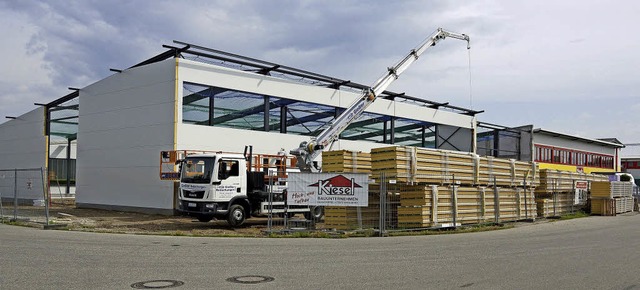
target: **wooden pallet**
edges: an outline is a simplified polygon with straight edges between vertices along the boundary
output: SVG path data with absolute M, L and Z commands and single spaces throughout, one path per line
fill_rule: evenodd
M 616 207 L 615 200 L 611 198 L 591 198 L 590 202 L 591 204 L 591 214 L 597 215 L 608 216 L 616 216 Z

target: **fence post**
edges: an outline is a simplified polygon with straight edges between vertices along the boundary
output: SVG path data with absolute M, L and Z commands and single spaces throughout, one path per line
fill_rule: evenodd
M 452 211 L 453 217 L 453 227 L 456 228 L 457 226 L 457 217 L 458 213 L 457 202 L 457 187 L 455 179 L 455 175 L 453 175 L 452 180 L 453 178 L 452 195 L 452 202 L 451 200 L 452 205 L 453 213 Z
M 481 187 L 479 188 L 480 200 L 480 215 L 481 213 L 480 222 L 482 222 L 483 223 L 487 221 L 486 214 L 486 196 L 485 192 L 486 188 L 485 187 Z
M 438 195 L 439 193 L 437 185 L 431 185 L 432 200 L 431 203 L 431 218 L 432 226 L 436 226 L 439 224 L 438 217 Z
M 18 199 L 17 180 L 17 169 L 18 168 L 14 169 L 14 221 L 17 221 Z
M 272 231 L 273 215 L 273 191 L 271 185 L 268 192 L 268 231 L 270 232 Z M 269 177 L 269 184 L 273 183 L 272 182 L 271 177 Z
M 380 202 L 379 209 L 379 235 L 383 237 L 386 231 L 385 225 L 386 219 L 386 184 L 385 175 L 386 174 L 382 173 L 380 174 L 379 183 L 380 184 L 379 191 Z
M 521 201 L 522 195 L 521 197 L 520 189 L 518 188 L 516 188 L 516 210 L 517 218 L 519 221 L 522 217 L 521 212 Z
M 50 201 L 48 196 L 45 184 L 45 175 L 46 169 L 43 167 L 41 167 L 41 177 L 43 188 L 43 197 L 45 205 L 45 225 L 49 225 L 49 205 Z
M 362 207 L 358 206 L 356 208 L 356 213 L 357 217 L 358 227 L 360 230 L 363 229 L 362 213 L 361 208 Z
M 500 208 L 499 195 L 499 191 L 497 185 L 497 179 L 494 175 L 494 210 L 495 222 L 498 223 L 500 222 Z
M 525 218 L 528 219 L 529 219 L 528 213 L 528 209 L 527 192 L 527 184 L 526 179 L 527 181 L 527 177 L 525 174 L 523 181 L 524 196 L 525 214 Z
M 457 186 L 454 184 L 452 188 L 452 198 L 453 218 L 453 227 L 456 228 L 457 226 L 457 217 L 458 213 L 457 198 L 457 192 L 458 186 Z
M 4 222 L 4 216 L 3 205 L 2 194 L 0 191 L 0 222 Z
M 555 179 L 554 183 L 553 184 L 553 203 L 553 207 L 554 217 L 558 216 L 557 215 L 557 191 L 556 193 L 557 187 L 558 179 Z

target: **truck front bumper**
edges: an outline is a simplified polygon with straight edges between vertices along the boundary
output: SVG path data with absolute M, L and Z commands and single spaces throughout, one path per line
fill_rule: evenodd
M 195 216 L 195 215 L 202 216 L 225 216 L 229 210 L 222 209 L 218 203 L 210 202 L 200 202 L 186 201 L 180 200 L 178 203 L 178 211 L 184 215 Z

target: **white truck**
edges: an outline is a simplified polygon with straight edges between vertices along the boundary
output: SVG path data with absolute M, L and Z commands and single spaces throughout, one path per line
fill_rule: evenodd
M 178 161 L 180 168 L 180 179 L 178 209 L 183 214 L 196 217 L 200 222 L 208 222 L 214 218 L 225 219 L 232 226 L 241 226 L 247 218 L 271 214 L 292 216 L 298 213 L 303 213 L 307 219 L 319 220 L 323 213 L 321 207 L 292 206 L 286 206 L 286 187 L 279 178 L 280 174 L 265 178 L 268 172 L 260 171 L 252 171 L 251 161 L 253 157 L 246 149 L 244 154 L 218 152 L 214 153 L 192 154 L 183 159 Z M 281 165 L 273 168 L 285 170 L 286 163 Z M 286 162 L 284 156 L 278 161 Z M 270 184 L 264 181 L 273 180 Z
M 195 216 L 201 221 L 207 222 L 214 218 L 226 218 L 230 226 L 240 226 L 248 217 L 267 214 L 268 196 L 276 197 L 272 204 L 277 208 L 273 212 L 284 214 L 304 213 L 307 218 L 319 219 L 322 215 L 322 207 L 302 207 L 298 208 L 286 206 L 286 191 L 278 190 L 278 194 L 270 195 L 266 189 L 264 172 L 251 171 L 251 153 L 247 154 L 247 147 L 244 154 L 215 153 L 211 154 L 192 154 L 180 161 L 180 184 L 178 210 L 184 214 Z M 439 28 L 435 33 L 414 49 L 395 65 L 387 69 L 387 73 L 380 78 L 357 99 L 322 132 L 316 138 L 300 143 L 299 147 L 289 152 L 296 157 L 296 164 L 301 172 L 317 172 L 321 170 L 314 160 L 324 148 L 328 148 L 349 125 L 362 114 L 365 110 L 402 73 L 428 49 L 447 37 L 467 41 L 467 49 L 469 49 L 469 37 L 464 34 L 449 32 Z

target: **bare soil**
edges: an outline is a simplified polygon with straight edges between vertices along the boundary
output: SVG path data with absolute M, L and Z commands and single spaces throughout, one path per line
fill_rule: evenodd
M 215 220 L 205 223 L 191 217 L 159 215 L 92 209 L 77 208 L 72 205 L 53 205 L 50 209 L 50 220 L 53 225 L 61 225 L 63 229 L 82 231 L 116 233 L 197 236 L 229 236 L 262 237 L 267 236 L 267 218 L 249 218 L 242 227 L 232 228 L 223 220 Z

